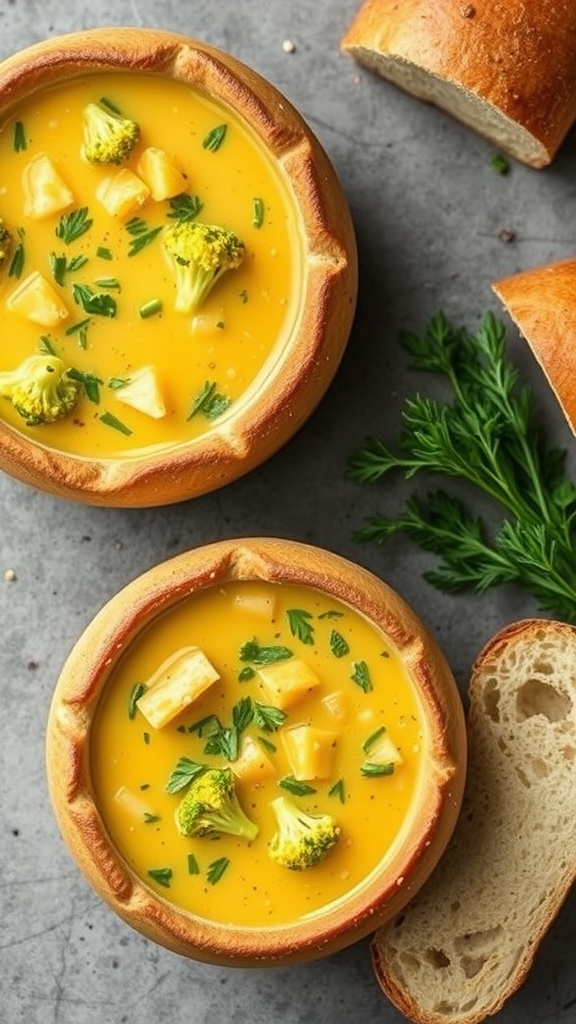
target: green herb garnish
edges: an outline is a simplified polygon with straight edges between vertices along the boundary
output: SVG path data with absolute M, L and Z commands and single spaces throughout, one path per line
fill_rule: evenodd
M 425 579 L 440 590 L 451 592 L 470 587 L 480 592 L 504 583 L 514 583 L 534 595 L 541 608 L 566 621 L 576 622 L 576 560 L 575 556 L 576 484 L 565 475 L 565 452 L 549 447 L 533 419 L 533 397 L 529 388 L 520 385 L 516 368 L 505 357 L 506 327 L 490 313 L 484 317 L 476 334 L 453 328 L 441 313 L 430 321 L 423 336 L 402 334 L 402 343 L 410 354 L 412 369 L 444 375 L 451 387 L 452 400 L 444 403 L 419 395 L 405 402 L 399 454 L 393 453 L 382 441 L 372 438 L 349 462 L 348 475 L 359 482 L 376 483 L 395 470 L 410 478 L 421 471 L 464 480 L 476 490 L 490 497 L 503 515 L 494 531 L 460 499 L 437 489 L 424 498 L 412 496 L 398 516 L 374 516 L 355 535 L 355 540 L 382 543 L 400 531 L 440 559 L 436 569 L 425 573 Z
M 150 741 L 150 735 L 147 731 L 143 731 L 143 738 L 145 745 L 149 745 Z
M 249 662 L 256 665 L 265 665 L 270 664 L 293 657 L 293 652 L 289 649 L 280 645 L 260 645 L 257 640 L 254 638 L 244 643 L 240 649 L 239 657 L 242 662 Z
M 200 869 L 198 863 L 193 853 L 188 853 L 187 859 L 188 875 L 196 875 L 200 874 Z
M 496 153 L 491 156 L 490 161 L 493 169 L 499 174 L 504 176 L 508 174 L 510 169 L 509 163 L 504 156 L 498 153 Z
M 27 141 L 23 122 L 18 120 L 14 123 L 13 144 L 13 148 L 16 153 L 24 151 L 27 149 Z
M 126 223 L 125 227 L 129 234 L 133 236 L 129 246 L 128 256 L 131 257 L 138 254 L 144 248 L 151 244 L 162 230 L 161 226 L 154 228 L 149 228 L 145 221 L 138 217 L 134 217 Z
M 128 705 L 128 715 L 129 719 L 134 720 L 137 709 L 136 705 L 138 700 L 143 696 L 147 688 L 145 684 L 141 682 L 137 682 L 132 688 L 129 696 Z
M 230 864 L 230 859 L 227 857 L 220 857 L 209 865 L 206 877 L 208 882 L 212 885 L 218 884 Z
M 346 798 L 344 780 L 340 779 L 332 785 L 328 791 L 328 795 L 332 797 L 336 797 L 344 805 Z
M 388 776 L 394 773 L 395 767 L 393 763 L 381 764 L 377 763 L 365 762 L 360 766 L 361 775 L 369 777 L 384 776 Z
M 115 429 L 126 436 L 130 436 L 132 433 L 132 429 L 130 428 L 110 412 L 105 412 L 99 416 L 100 421 L 106 425 Z
M 156 883 L 165 888 L 170 888 L 171 881 L 173 876 L 173 872 L 171 868 L 166 867 L 162 868 L 150 869 L 147 872 L 148 876 L 152 878 Z
M 201 211 L 203 204 L 197 195 L 192 195 L 185 192 L 170 199 L 169 203 L 170 211 L 167 215 L 170 218 L 176 219 L 181 222 L 190 221 L 196 218 Z
M 314 644 L 314 628 L 310 622 L 313 617 L 311 612 L 300 609 L 288 609 L 286 613 L 288 618 L 289 625 L 292 635 L 296 637 L 304 644 Z
M 253 226 L 259 229 L 263 226 L 264 221 L 265 209 L 264 201 L 260 198 L 254 198 L 253 203 Z
M 139 308 L 139 316 L 143 319 L 147 319 L 161 312 L 162 310 L 162 301 L 158 298 L 149 300 L 141 305 Z
M 111 261 L 113 258 L 111 250 L 107 247 L 99 246 L 96 251 L 96 255 L 100 258 L 109 261 Z
M 238 682 L 246 682 L 254 678 L 255 674 L 255 670 L 249 666 L 244 666 L 238 674 Z
M 25 263 L 24 235 L 25 235 L 24 229 L 18 229 L 18 233 L 20 240 L 13 253 L 7 272 L 9 277 L 19 279 L 22 275 Z
M 69 244 L 79 238 L 92 227 L 93 221 L 88 215 L 88 207 L 84 207 L 62 214 L 55 229 L 56 236 L 62 240 L 65 244 Z
M 285 789 L 294 795 L 301 796 L 314 794 L 317 790 L 307 783 L 296 780 L 292 775 L 281 778 L 278 783 L 279 787 Z
M 240 738 L 242 733 L 252 721 L 254 717 L 254 708 L 251 698 L 247 696 L 242 698 L 232 709 L 232 720 L 231 725 L 223 726 L 216 717 L 212 716 L 209 737 L 204 748 L 204 752 L 211 755 L 219 755 L 230 761 L 234 761 L 238 758 L 240 749 Z
M 148 812 L 144 812 L 144 823 L 149 824 L 157 822 L 161 820 L 161 818 L 159 815 Z
M 386 732 L 386 726 L 381 726 L 371 734 L 367 738 L 362 745 L 363 751 L 368 754 L 374 747 L 377 742 Z
M 73 367 L 68 370 L 68 376 L 82 384 L 89 400 L 96 404 L 99 404 L 100 398 L 100 387 L 103 383 L 102 379 L 90 373 L 81 371 Z
M 91 318 L 87 318 L 75 323 L 65 330 L 66 337 L 76 334 L 78 335 L 78 344 L 82 349 L 86 349 L 87 345 L 87 328 L 91 321 Z
M 287 717 L 287 713 L 281 709 L 277 707 L 269 705 L 265 705 L 255 701 L 254 704 L 254 723 L 260 728 L 267 732 L 274 732 L 283 724 Z
M 328 610 L 319 614 L 318 617 L 319 620 L 326 620 L 340 618 L 342 617 L 344 613 L 340 611 L 334 610 Z
M 345 638 L 336 630 L 332 630 L 330 635 L 329 642 L 331 651 L 337 659 L 345 656 L 349 653 L 350 649 L 349 645 Z
M 188 786 L 191 781 L 206 769 L 206 765 L 196 762 L 185 756 L 179 758 L 178 762 L 169 777 L 165 787 L 166 792 L 173 794 L 178 792 Z
M 102 278 L 95 281 L 96 286 L 101 288 L 120 291 L 121 289 L 121 285 L 117 278 Z
M 49 355 L 56 355 L 57 351 L 51 339 L 50 335 L 42 335 L 39 340 L 38 348 L 39 352 Z
M 206 381 L 194 399 L 189 413 L 187 417 L 188 421 L 199 412 L 203 413 L 210 420 L 215 419 L 225 411 L 231 403 L 230 398 L 217 392 L 217 386 L 215 382 Z
M 219 149 L 223 142 L 227 131 L 227 124 L 223 123 L 215 127 L 208 132 L 204 138 L 202 144 L 203 148 L 215 152 Z
M 95 292 L 88 286 L 77 283 L 74 283 L 72 288 L 74 300 L 77 304 L 81 305 L 85 312 L 90 314 L 113 318 L 116 316 L 117 308 L 116 300 L 109 294 Z
M 365 661 L 359 661 L 353 663 L 351 678 L 365 693 L 372 691 L 373 687 L 368 667 Z
M 62 287 L 65 282 L 65 275 L 69 272 L 73 272 L 78 270 L 88 262 L 87 256 L 76 256 L 69 260 L 65 255 L 58 256 L 52 252 L 49 258 L 51 272 L 56 282 Z

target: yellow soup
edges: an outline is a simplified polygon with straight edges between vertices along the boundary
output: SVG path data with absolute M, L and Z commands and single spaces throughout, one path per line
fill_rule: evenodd
M 12 237 L 12 247 L 0 270 L 0 372 L 14 369 L 33 353 L 56 354 L 80 381 L 80 399 L 71 413 L 54 423 L 28 426 L 7 397 L 0 398 L 0 415 L 19 430 L 52 447 L 74 453 L 105 458 L 150 447 L 178 444 L 210 430 L 256 381 L 294 326 L 301 285 L 301 251 L 296 210 L 284 172 L 236 113 L 186 85 L 160 76 L 111 73 L 91 74 L 41 92 L 20 105 L 0 128 L 0 218 Z M 166 231 L 184 218 L 232 231 L 244 245 L 241 265 L 222 274 L 204 300 L 191 313 L 176 310 L 177 272 L 165 249 Z M 83 109 L 103 98 L 140 126 L 138 143 L 120 165 L 87 161 L 83 125 Z M 123 388 L 139 379 L 142 370 L 147 383 L 152 372 L 154 397 L 152 405 L 136 401 Z M 119 200 L 125 195 L 117 175 L 128 175 L 126 206 Z M 31 277 L 31 286 L 24 296 L 17 292 Z
M 91 771 L 96 801 L 115 847 L 144 882 L 173 903 L 202 918 L 245 926 L 281 925 L 312 915 L 369 879 L 392 853 L 409 818 L 429 742 L 416 689 L 398 654 L 387 638 L 352 609 L 311 588 L 244 580 L 206 589 L 183 600 L 140 634 L 114 669 L 101 698 L 90 734 Z M 176 828 L 175 812 L 193 785 L 189 772 L 205 770 L 204 766 L 232 768 L 239 805 L 258 831 L 254 839 L 221 833 L 185 836 Z M 305 815 L 329 815 L 338 840 L 313 867 L 287 867 L 270 856 L 278 824 L 271 804 L 282 796 Z M 187 684 L 178 666 L 190 656 L 210 669 L 197 675 L 202 682 L 199 693 L 187 706 L 177 705 Z M 157 695 L 179 692 L 172 708 Z

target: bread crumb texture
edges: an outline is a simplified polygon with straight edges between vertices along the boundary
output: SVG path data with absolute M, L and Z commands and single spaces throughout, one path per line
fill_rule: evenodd
M 462 811 L 451 844 L 430 880 L 403 913 L 377 933 L 373 944 L 374 967 L 383 990 L 410 1019 L 425 1024 L 445 1022 L 475 1024 L 498 1011 L 523 980 L 541 941 L 576 877 L 576 628 L 560 623 L 531 619 L 506 628 L 481 652 L 474 666 L 470 687 L 469 736 L 469 767 Z

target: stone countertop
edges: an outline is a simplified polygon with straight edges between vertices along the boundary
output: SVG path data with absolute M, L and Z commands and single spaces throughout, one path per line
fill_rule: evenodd
M 344 477 L 346 459 L 370 433 L 396 440 L 404 396 L 416 390 L 417 380 L 397 339 L 401 329 L 419 330 L 441 308 L 454 323 L 475 327 L 483 311 L 501 312 L 489 286 L 493 279 L 573 254 L 576 144 L 572 135 L 551 168 L 539 173 L 512 162 L 509 175 L 497 175 L 491 163 L 492 147 L 438 111 L 407 96 L 358 67 L 339 51 L 339 42 L 357 7 L 355 0 L 219 0 L 165 0 L 160 8 L 149 0 L 78 0 L 74 6 L 29 0 L 0 0 L 0 58 L 48 36 L 100 25 L 138 25 L 176 30 L 226 49 L 271 80 L 303 114 L 329 154 L 347 192 L 357 232 L 361 272 L 358 310 L 348 349 L 334 384 L 311 419 L 289 444 L 262 467 L 217 493 L 164 509 L 120 510 L 83 507 L 41 494 L 5 476 L 0 477 L 0 788 L 2 805 L 0 851 L 0 1023 L 7 1024 L 207 1024 L 236 1022 L 296 1024 L 337 1020 L 343 1024 L 399 1024 L 404 1018 L 384 999 L 373 977 L 367 942 L 306 966 L 268 970 L 223 969 L 182 959 L 140 937 L 105 908 L 72 863 L 61 840 L 48 801 L 44 768 L 44 731 L 51 693 L 64 658 L 87 623 L 110 595 L 147 567 L 187 548 L 224 537 L 277 534 L 324 546 L 363 564 L 400 591 L 432 629 L 449 658 L 464 693 L 474 654 L 501 625 L 538 612 L 533 600 L 509 587 L 479 595 L 441 596 L 421 578 L 430 559 L 400 538 L 385 549 L 355 544 L 351 532 L 382 506 L 397 509 L 408 491 L 399 482 L 380 489 L 361 488 Z M 499 1024 L 573 1024 L 576 1004 L 573 947 L 576 904 L 570 899 L 546 939 L 528 981 L 493 1020 Z M 527 348 L 510 324 L 510 352 L 534 387 L 551 435 L 572 454 L 573 440 Z

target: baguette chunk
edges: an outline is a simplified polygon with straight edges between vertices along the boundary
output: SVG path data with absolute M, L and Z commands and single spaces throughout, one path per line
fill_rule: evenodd
M 472 3 L 432 0 L 365 0 L 342 41 L 342 49 L 363 65 L 418 98 L 432 103 L 512 156 L 536 169 L 549 164 L 576 119 L 576 5 L 569 3 L 544 3 L 540 0 L 476 0 Z
M 551 621 L 526 620 L 503 629 L 480 653 L 473 668 L 470 689 L 469 737 L 469 767 L 462 811 L 451 842 L 431 878 L 403 912 L 377 932 L 371 948 L 378 982 L 394 1004 L 412 1021 L 425 1024 L 476 1024 L 498 1011 L 524 980 L 540 943 L 576 878 L 576 627 Z

